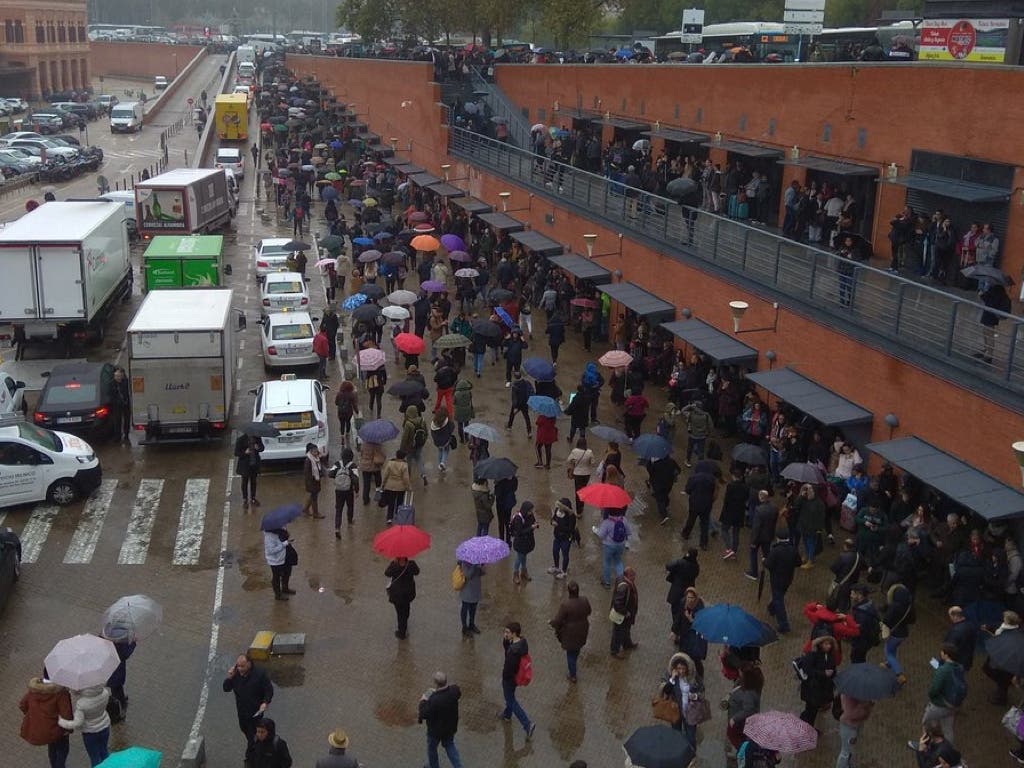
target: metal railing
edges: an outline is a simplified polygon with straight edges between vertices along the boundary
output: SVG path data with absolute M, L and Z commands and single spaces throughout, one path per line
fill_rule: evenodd
M 532 143 L 530 139 L 530 125 L 527 119 L 517 107 L 510 101 L 496 84 L 486 79 L 479 71 L 477 67 L 469 67 L 473 90 L 488 93 L 483 99 L 490 110 L 492 116 L 505 119 L 508 126 L 510 142 L 517 146 L 525 148 L 532 148 Z
M 982 359 L 981 313 L 987 309 L 983 305 L 870 266 L 842 259 L 830 252 L 699 209 L 686 207 L 670 200 L 488 138 L 464 129 L 449 127 L 449 153 L 504 177 L 560 205 L 570 206 L 618 231 L 652 242 L 674 258 L 732 278 L 778 297 L 782 302 L 822 319 L 826 324 L 882 348 L 969 389 L 982 392 L 1017 410 L 1024 410 L 1024 318 L 1001 313 L 990 363 Z

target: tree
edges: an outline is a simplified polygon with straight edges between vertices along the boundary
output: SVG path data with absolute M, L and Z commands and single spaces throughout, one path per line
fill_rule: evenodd
M 577 44 L 586 44 L 591 33 L 601 22 L 604 17 L 605 7 L 604 3 L 593 0 L 547 0 L 543 3 L 541 16 L 545 26 L 547 35 L 553 36 L 557 48 L 568 49 Z
M 397 27 L 399 12 L 397 0 L 343 0 L 337 7 L 336 23 L 358 34 L 366 41 L 390 40 Z

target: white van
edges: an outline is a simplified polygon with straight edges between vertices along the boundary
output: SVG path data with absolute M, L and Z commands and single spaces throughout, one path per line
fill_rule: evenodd
M 120 132 L 138 132 L 142 130 L 143 122 L 143 105 L 139 102 L 122 102 L 113 106 L 110 112 L 110 127 L 111 133 Z
M 251 393 L 255 395 L 253 421 L 270 424 L 281 433 L 275 438 L 262 438 L 264 449 L 261 455 L 263 460 L 300 459 L 305 455 L 307 443 L 315 443 L 323 455 L 327 455 L 329 440 L 329 420 L 327 415 L 325 388 L 320 382 L 312 379 L 297 379 L 294 374 L 283 374 L 279 380 L 266 381 Z
M 238 64 L 237 71 L 239 77 L 247 78 L 251 78 L 255 77 L 256 71 L 255 63 L 242 61 Z
M 8 417 L 0 422 L 0 439 L 0 508 L 46 500 L 54 504 L 65 505 L 87 496 L 100 485 L 102 474 L 100 464 L 92 447 L 82 438 L 62 432 L 51 431 L 20 420 L 15 423 Z

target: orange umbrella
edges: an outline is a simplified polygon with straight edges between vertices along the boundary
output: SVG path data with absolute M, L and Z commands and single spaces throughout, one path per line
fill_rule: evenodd
M 432 252 L 437 251 L 440 247 L 440 243 L 435 237 L 428 235 L 420 235 L 413 238 L 410 243 L 413 248 L 418 251 L 425 251 Z

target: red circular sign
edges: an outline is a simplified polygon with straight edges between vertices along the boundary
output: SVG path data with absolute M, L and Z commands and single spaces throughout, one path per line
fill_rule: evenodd
M 973 50 L 977 41 L 977 32 L 969 20 L 958 20 L 951 29 L 948 36 L 947 47 L 950 54 L 954 59 L 963 60 L 967 58 Z
M 189 97 L 187 100 L 187 103 L 190 107 L 194 102 L 193 98 Z

